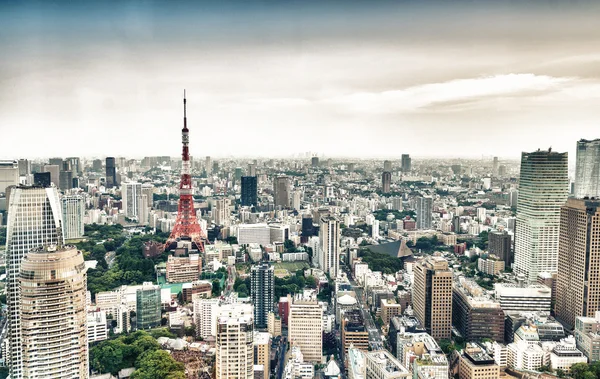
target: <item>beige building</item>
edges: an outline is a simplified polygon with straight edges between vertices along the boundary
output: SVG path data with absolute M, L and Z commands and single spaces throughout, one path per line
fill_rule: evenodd
M 556 289 L 556 303 L 555 310 L 557 318 L 573 329 L 577 316 L 594 317 L 596 311 L 600 310 L 600 200 L 588 200 L 569 198 L 567 202 L 561 209 L 557 284 Z
M 268 332 L 272 337 L 281 336 L 282 334 L 282 322 L 280 317 L 278 316 L 273 312 L 269 312 L 268 317 Z
M 216 339 L 216 361 L 215 365 L 216 371 L 216 379 L 253 379 L 254 356 L 253 307 L 248 304 L 237 303 L 225 305 L 220 308 L 216 323 L 217 328 Z
M 69 378 L 88 378 L 88 347 L 86 302 L 87 280 L 83 254 L 73 246 L 58 247 L 49 245 L 30 251 L 22 261 L 20 275 L 21 299 L 21 319 L 23 348 L 23 377 L 28 378 L 52 379 Z
M 365 353 L 366 361 L 366 374 L 365 379 L 384 379 L 407 378 L 411 376 L 408 370 L 387 350 L 379 350 Z
M 192 282 L 197 281 L 202 270 L 202 260 L 198 254 L 190 254 L 186 257 L 181 257 L 169 256 L 166 266 L 166 276 L 167 282 L 173 283 Z
M 413 304 L 415 315 L 433 338 L 437 340 L 442 339 L 447 339 L 451 338 L 452 316 L 452 273 L 448 266 L 448 262 L 443 258 L 435 256 L 430 256 L 414 265 Z
M 319 305 L 315 296 L 311 296 L 305 297 L 298 294 L 290 306 L 288 325 L 288 334 L 289 342 L 299 347 L 306 362 L 321 362 L 322 358 L 322 328 L 323 308 Z
M 369 335 L 362 313 L 360 309 L 353 309 L 342 312 L 341 317 L 341 332 L 342 346 L 344 347 L 345 365 L 348 366 L 348 353 L 351 346 L 359 350 L 367 351 L 369 347 Z
M 267 378 L 270 371 L 270 354 L 271 336 L 269 333 L 261 332 L 254 332 L 254 339 L 253 343 L 254 345 L 254 364 L 258 365 L 262 365 L 264 368 L 264 372 L 267 373 Z
M 467 343 L 466 347 L 458 355 L 459 359 L 458 366 L 459 379 L 496 379 L 500 378 L 500 368 L 496 363 L 493 358 L 488 355 L 485 350 L 475 343 Z
M 498 257 L 494 255 L 490 255 L 486 258 L 478 258 L 478 270 L 486 274 L 495 276 L 505 269 L 505 262 Z
M 401 305 L 397 303 L 394 299 L 381 299 L 381 316 L 383 323 L 383 325 L 388 326 L 390 322 L 390 320 L 394 317 L 402 314 L 402 310 Z

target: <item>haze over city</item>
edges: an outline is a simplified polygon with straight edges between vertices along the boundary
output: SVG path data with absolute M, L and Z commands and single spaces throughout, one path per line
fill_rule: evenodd
M 186 2 L 147 2 L 23 3 L 3 2 L 0 6 L 0 131 L 3 137 L 0 158 L 21 156 L 25 145 L 31 157 L 47 157 L 63 154 L 67 143 L 71 155 L 92 156 L 121 155 L 140 157 L 151 154 L 175 155 L 180 126 L 182 89 L 188 90 L 188 110 L 192 155 L 276 157 L 311 151 L 328 156 L 367 157 L 398 157 L 402 152 L 417 156 L 497 156 L 519 160 L 521 151 L 530 151 L 539 147 L 574 153 L 576 139 L 593 138 L 600 122 L 600 101 L 598 4 L 593 2 L 430 2 L 403 1 L 347 2 L 254 2 L 230 1 L 217 4 Z

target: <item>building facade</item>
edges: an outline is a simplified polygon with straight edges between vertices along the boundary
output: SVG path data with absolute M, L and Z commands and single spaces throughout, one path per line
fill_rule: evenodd
M 305 361 L 312 362 L 321 362 L 322 356 L 322 327 L 323 309 L 318 303 L 316 298 L 305 298 L 298 296 L 290 305 L 288 325 L 288 336 L 290 343 L 299 347 L 302 352 Z
M 82 195 L 65 195 L 61 197 L 62 211 L 62 228 L 65 239 L 74 239 L 81 238 L 84 233 L 84 223 L 85 203 Z
M 53 379 L 68 378 L 88 378 L 88 350 L 86 301 L 87 281 L 86 270 L 82 253 L 73 246 L 46 246 L 34 249 L 27 253 L 22 262 L 20 271 L 21 303 L 20 315 L 22 335 L 22 346 L 23 378 Z
M 256 327 L 260 329 L 264 329 L 268 327 L 268 313 L 273 311 L 274 299 L 274 267 L 268 263 L 260 263 L 260 264 L 253 266 L 251 270 L 251 296 L 254 307 L 254 322 Z
M 257 195 L 257 176 L 243 176 L 241 179 L 241 206 L 258 206 Z
M 575 198 L 593 197 L 600 198 L 600 139 L 590 140 L 583 139 L 577 142 L 576 161 L 576 170 L 574 192 Z
M 387 171 L 384 171 L 382 174 L 382 191 L 385 195 L 386 194 L 390 192 L 391 180 L 391 172 Z
M 160 286 L 154 285 L 150 282 L 145 282 L 143 286 L 136 291 L 136 314 L 137 328 L 141 330 L 160 326 L 161 322 L 161 291 Z
M 329 274 L 330 278 L 335 278 L 339 270 L 340 237 L 340 221 L 336 217 L 330 216 L 323 216 L 320 223 L 319 238 L 319 247 L 318 258 L 319 266 L 324 272 Z
M 512 252 L 512 236 L 505 231 L 493 231 L 488 234 L 488 249 L 489 253 L 497 256 L 504 261 L 506 267 L 511 267 L 514 259 Z
M 197 281 L 202 271 L 202 258 L 197 254 L 190 254 L 186 257 L 178 257 L 170 255 L 168 258 L 166 265 L 166 280 L 170 283 L 184 283 Z
M 515 258 L 514 269 L 517 274 L 524 274 L 528 282 L 536 282 L 539 272 L 556 272 L 558 267 L 558 250 L 560 219 L 560 208 L 567 201 L 569 187 L 568 168 L 568 154 L 539 150 L 531 153 L 522 153 L 515 237 Z
M 254 374 L 253 370 L 254 364 L 254 343 L 253 310 L 251 305 L 245 304 L 231 304 L 221 308 L 219 315 L 216 321 L 216 361 L 215 366 L 216 372 L 215 379 L 231 379 L 235 378 L 244 379 L 254 379 Z
M 417 229 L 431 229 L 432 225 L 433 202 L 433 198 L 430 196 L 421 196 L 416 198 L 416 225 Z
M 290 178 L 287 176 L 279 176 L 274 179 L 274 204 L 275 208 L 281 207 L 282 208 L 290 208 L 290 193 L 291 189 Z

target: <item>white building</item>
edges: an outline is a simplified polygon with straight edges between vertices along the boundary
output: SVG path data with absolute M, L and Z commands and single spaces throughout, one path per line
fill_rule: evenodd
M 141 190 L 142 188 L 140 183 L 134 182 L 127 182 L 122 184 L 121 192 L 122 198 L 122 210 L 126 217 L 131 218 L 138 218 L 140 210 L 140 198 L 142 194 Z
M 369 351 L 365 353 L 366 359 L 366 379 L 384 379 L 407 378 L 411 375 L 409 372 L 388 350 Z
M 300 348 L 297 346 L 292 345 L 288 360 L 285 366 L 283 374 L 283 379 L 310 379 L 314 378 L 314 366 L 312 363 L 304 362 L 304 358 Z
M 323 319 L 323 307 L 317 303 L 316 295 L 305 296 L 298 294 L 290 305 L 288 324 L 288 334 L 290 343 L 298 346 L 304 355 L 304 359 L 310 362 L 321 362 L 322 356 L 322 322 L 317 321 Z
M 537 371 L 544 363 L 544 351 L 538 343 L 532 343 L 522 340 L 518 342 L 510 343 L 507 347 L 507 367 L 520 370 L 531 371 Z
M 106 313 L 102 311 L 92 312 L 87 313 L 87 334 L 89 343 L 101 341 L 108 339 L 108 333 L 107 324 Z
M 512 283 L 496 283 L 494 286 L 496 300 L 499 301 L 502 308 L 505 312 L 512 311 L 526 312 L 535 311 L 543 311 L 550 312 L 551 306 L 551 289 L 545 285 L 534 283 L 527 286 L 523 286 Z
M 569 372 L 571 365 L 578 363 L 587 363 L 588 359 L 581 351 L 577 349 L 575 339 L 572 335 L 564 339 L 563 339 L 554 347 L 550 353 L 550 364 L 553 370 L 561 369 L 566 372 Z
M 85 205 L 83 196 L 79 195 L 66 195 L 61 197 L 62 211 L 62 226 L 63 234 L 65 239 L 72 239 L 81 238 L 84 233 L 84 221 Z
M 253 368 L 254 364 L 253 325 L 253 305 L 237 303 L 224 305 L 220 309 L 216 324 L 216 361 L 215 365 L 216 371 L 216 379 L 228 379 L 232 378 L 247 379 L 253 379 L 254 375 Z
M 242 245 L 255 243 L 264 246 L 270 244 L 270 230 L 267 224 L 260 223 L 258 224 L 241 224 L 237 226 L 237 235 L 238 243 Z
M 216 336 L 216 321 L 220 306 L 219 303 L 219 299 L 204 299 L 200 298 L 193 301 L 194 315 L 194 319 L 196 327 L 196 332 L 197 336 L 206 339 L 212 336 Z
M 337 218 L 330 216 L 325 216 L 321 218 L 319 236 L 320 241 L 319 248 L 319 267 L 325 272 L 329 274 L 330 278 L 336 278 L 339 268 L 340 236 L 340 223 Z

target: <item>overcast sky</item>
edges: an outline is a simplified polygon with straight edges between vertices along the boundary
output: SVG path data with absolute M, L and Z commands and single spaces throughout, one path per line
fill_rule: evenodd
M 55 156 L 118 156 L 179 155 L 183 88 L 188 92 L 188 119 L 192 156 L 281 156 L 309 151 L 330 156 L 398 156 L 404 152 L 416 156 L 470 156 L 493 155 L 518 159 L 520 152 L 550 147 L 573 154 L 578 138 L 600 138 L 600 4 L 570 1 L 470 1 L 456 2 L 402 1 L 222 1 L 215 5 L 183 1 L 147 2 L 27 3 L 7 1 L 0 2 L 0 158 Z

